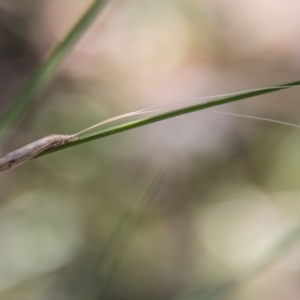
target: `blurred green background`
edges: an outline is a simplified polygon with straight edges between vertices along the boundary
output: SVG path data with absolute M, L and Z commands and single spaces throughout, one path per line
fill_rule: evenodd
M 0 299 L 113 299 L 260 299 L 268 300 L 299 299 L 300 255 L 298 239 L 300 210 L 300 130 L 292 127 L 220 114 L 205 110 L 161 122 L 109 137 L 39 158 L 11 171 L 0 174 Z M 256 88 L 299 79 L 300 61 L 299 0 L 268 1 L 125 0 L 111 1 L 64 61 L 54 79 L 37 97 L 38 101 L 28 109 L 2 144 L 1 155 L 51 133 L 74 133 L 102 120 L 139 109 L 195 98 Z M 63 1 L 1 0 L 0 8 L 0 116 L 5 113 L 37 64 L 60 42 L 92 2 L 88 1 Z M 219 107 L 218 110 L 282 120 L 295 123 L 300 122 L 298 88 Z

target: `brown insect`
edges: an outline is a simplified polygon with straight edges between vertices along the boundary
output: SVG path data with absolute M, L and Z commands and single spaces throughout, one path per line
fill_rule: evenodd
M 47 136 L 9 153 L 1 157 L 0 158 L 0 172 L 6 171 L 18 166 L 26 162 L 35 157 L 41 153 L 47 150 L 54 149 L 63 145 L 65 145 L 77 140 L 78 140 L 80 135 L 88 131 L 107 123 L 120 119 L 127 117 L 150 112 L 147 108 L 142 110 L 133 112 L 114 117 L 94 125 L 79 132 L 75 134 L 69 135 L 59 135 L 59 134 Z

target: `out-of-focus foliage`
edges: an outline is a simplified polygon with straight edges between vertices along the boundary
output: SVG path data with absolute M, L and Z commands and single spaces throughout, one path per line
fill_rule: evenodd
M 2 203 L 0 214 L 0 299 L 96 299 L 100 288 L 104 261 L 103 251 L 126 213 L 131 212 L 132 218 L 139 215 L 142 219 L 135 231 L 125 233 L 131 242 L 128 247 L 121 247 L 119 261 L 105 287 L 102 299 L 168 299 L 189 291 L 217 291 L 222 284 L 246 274 L 259 262 L 263 262 L 289 233 L 299 226 L 300 187 L 299 176 L 299 130 L 281 125 L 213 113 L 208 110 L 176 118 L 130 131 L 37 159 L 19 168 L 0 175 L 0 196 Z M 269 1 L 129 0 L 111 2 L 105 11 L 91 27 L 62 65 L 55 79 L 43 94 L 37 96 L 41 99 L 22 119 L 2 149 L 3 153 L 50 133 L 73 133 L 109 117 L 147 107 L 198 97 L 244 90 L 299 79 L 299 1 Z M 1 115 L 7 109 L 35 66 L 69 31 L 91 1 L 24 1 L 6 0 L 0 3 L 0 103 Z M 283 254 L 271 265 L 233 286 L 226 299 L 299 299 L 298 279 L 300 266 L 298 244 Z M 221 110 L 289 121 L 297 123 L 299 112 L 297 88 L 221 107 Z M 145 212 L 133 210 L 132 206 L 143 193 L 151 203 Z M 158 184 L 148 192 L 146 183 L 162 169 Z

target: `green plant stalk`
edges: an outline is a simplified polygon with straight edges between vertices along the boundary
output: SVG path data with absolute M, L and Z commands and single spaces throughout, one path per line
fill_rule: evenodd
M 165 158 L 164 162 L 160 164 L 158 169 L 151 172 L 148 178 L 144 184 L 144 188 L 135 196 L 130 198 L 134 199 L 130 210 L 126 211 L 119 221 L 119 222 L 109 240 L 102 251 L 102 256 L 99 262 L 98 269 L 98 276 L 96 276 L 98 295 L 97 299 L 99 300 L 103 298 L 106 290 L 121 260 L 125 254 L 127 249 L 134 234 L 137 230 L 139 224 L 143 221 L 146 210 L 153 201 L 163 181 L 164 176 L 168 168 L 167 158 Z
M 109 0 L 96 0 L 64 39 L 52 52 L 40 67 L 35 70 L 23 89 L 0 121 L 0 139 L 4 135 L 6 131 L 11 125 L 17 121 L 28 105 L 34 101 L 34 96 L 43 88 L 53 75 L 62 61 L 66 56 L 70 50 L 83 34 L 94 20 L 107 2 Z
M 193 112 L 203 110 L 212 107 L 229 103 L 253 97 L 281 90 L 286 89 L 300 85 L 300 81 L 295 81 L 293 82 L 285 83 L 269 88 L 264 88 L 254 91 L 242 92 L 233 96 L 224 97 L 214 100 L 170 111 L 168 112 L 130 122 L 124 123 L 120 125 L 111 127 L 107 129 L 102 130 L 80 136 L 78 140 L 72 142 L 66 145 L 61 146 L 54 149 L 48 150 L 40 154 L 36 157 L 42 156 L 50 153 L 58 151 L 94 140 L 115 134 L 136 128 L 147 125 L 157 122 Z
M 209 289 L 204 289 L 176 296 L 176 297 L 171 300 L 211 300 L 228 299 L 227 294 L 231 292 L 240 285 L 250 280 L 264 271 L 271 265 L 279 259 L 287 252 L 293 248 L 299 242 L 300 236 L 300 226 L 297 226 L 285 235 L 277 242 L 253 265 L 247 270 L 219 284 L 217 284 Z
M 130 203 L 130 208 L 125 208 L 116 225 L 112 233 L 108 239 L 104 244 L 98 255 L 92 261 L 92 268 L 87 272 L 83 272 L 77 292 L 78 299 L 93 300 L 105 298 L 105 293 L 110 284 L 110 282 L 118 267 L 120 262 L 128 249 L 130 243 L 141 222 L 144 219 L 146 211 L 150 204 L 156 199 L 156 195 L 162 184 L 164 176 L 168 168 L 167 158 L 163 161 L 155 171 L 151 167 L 151 172 L 146 166 L 146 172 L 140 179 L 139 191 L 128 197 L 127 197 Z

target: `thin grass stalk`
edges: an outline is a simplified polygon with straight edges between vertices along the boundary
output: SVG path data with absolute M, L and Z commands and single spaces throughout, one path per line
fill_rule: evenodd
M 218 98 L 218 99 L 178 109 L 173 110 L 160 114 L 155 115 L 151 117 L 145 118 L 140 119 L 135 121 L 124 123 L 120 125 L 114 126 L 107 129 L 101 130 L 96 131 L 90 134 L 85 134 L 79 137 L 79 139 L 66 145 L 63 145 L 54 149 L 48 150 L 35 157 L 41 156 L 85 143 L 108 136 L 140 127 L 186 114 L 225 104 L 261 95 L 290 88 L 299 85 L 300 81 L 293 81 L 268 88 L 264 88 L 253 91 L 243 92 L 231 96 Z
M 228 294 L 233 292 L 235 288 L 246 282 L 251 279 L 265 270 L 279 259 L 299 242 L 300 238 L 300 226 L 297 226 L 292 230 L 285 235 L 273 246 L 253 265 L 247 270 L 234 276 L 226 281 L 211 287 L 212 288 L 206 288 L 196 291 L 179 295 L 173 298 L 173 300 L 212 300 L 227 299 Z
M 53 76 L 55 72 L 58 68 L 62 61 L 67 55 L 75 44 L 88 28 L 102 10 L 108 0 L 96 0 L 62 41 L 62 42 L 57 45 L 48 57 L 33 73 L 26 84 L 23 89 L 12 104 L 8 109 L 0 121 L 0 137 L 1 139 L 6 132 L 20 117 L 23 114 L 27 107 L 36 101 L 35 95 L 41 91 Z

